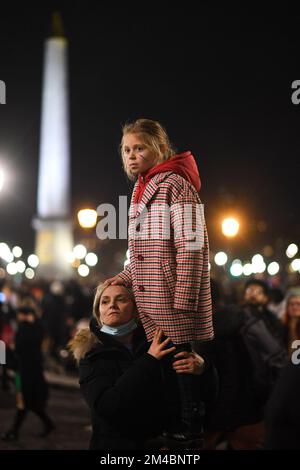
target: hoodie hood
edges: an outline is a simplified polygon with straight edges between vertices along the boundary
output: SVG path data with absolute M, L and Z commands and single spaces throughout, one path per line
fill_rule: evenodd
M 138 185 L 135 197 L 134 203 L 139 203 L 141 199 L 147 184 L 151 179 L 155 175 L 159 173 L 169 172 L 170 171 L 181 176 L 186 179 L 189 183 L 193 185 L 196 191 L 199 192 L 201 187 L 201 182 L 199 173 L 197 165 L 194 157 L 190 151 L 189 151 L 176 155 L 175 155 L 168 160 L 150 169 L 143 174 L 139 175 L 138 180 Z
M 69 341 L 68 346 L 74 357 L 76 361 L 80 362 L 80 359 L 84 358 L 87 353 L 96 346 L 99 342 L 96 336 L 91 332 L 89 328 L 85 328 L 78 331 L 74 337 L 74 338 Z

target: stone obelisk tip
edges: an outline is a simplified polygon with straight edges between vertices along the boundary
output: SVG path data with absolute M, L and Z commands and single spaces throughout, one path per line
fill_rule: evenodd
M 65 37 L 65 34 L 62 19 L 61 15 L 59 11 L 54 11 L 52 14 L 51 34 L 51 37 Z

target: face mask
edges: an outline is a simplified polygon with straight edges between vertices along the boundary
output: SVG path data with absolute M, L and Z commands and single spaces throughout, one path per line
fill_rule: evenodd
M 135 330 L 138 326 L 135 319 L 133 317 L 128 323 L 118 326 L 114 326 L 114 327 L 106 325 L 103 325 L 100 330 L 101 331 L 110 335 L 120 337 L 128 334 Z

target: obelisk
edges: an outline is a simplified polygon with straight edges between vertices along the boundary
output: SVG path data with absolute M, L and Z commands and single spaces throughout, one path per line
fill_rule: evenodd
M 70 214 L 70 154 L 69 131 L 68 82 L 67 56 L 68 42 L 64 34 L 61 19 L 59 13 L 53 13 L 52 36 L 45 41 L 44 52 L 44 63 L 42 100 L 40 147 L 37 206 L 37 216 L 34 221 L 34 227 L 36 231 L 36 247 L 35 252 L 38 256 L 40 261 L 38 269 L 38 275 L 47 278 L 65 279 L 72 276 L 72 268 L 66 258 L 67 253 L 73 250 L 73 232 Z

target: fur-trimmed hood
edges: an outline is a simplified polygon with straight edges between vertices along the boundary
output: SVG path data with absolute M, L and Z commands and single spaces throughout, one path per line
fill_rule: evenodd
M 85 328 L 78 331 L 72 340 L 69 341 L 68 346 L 74 357 L 78 363 L 95 345 L 99 344 L 99 341 L 95 335 L 91 332 L 89 328 Z

